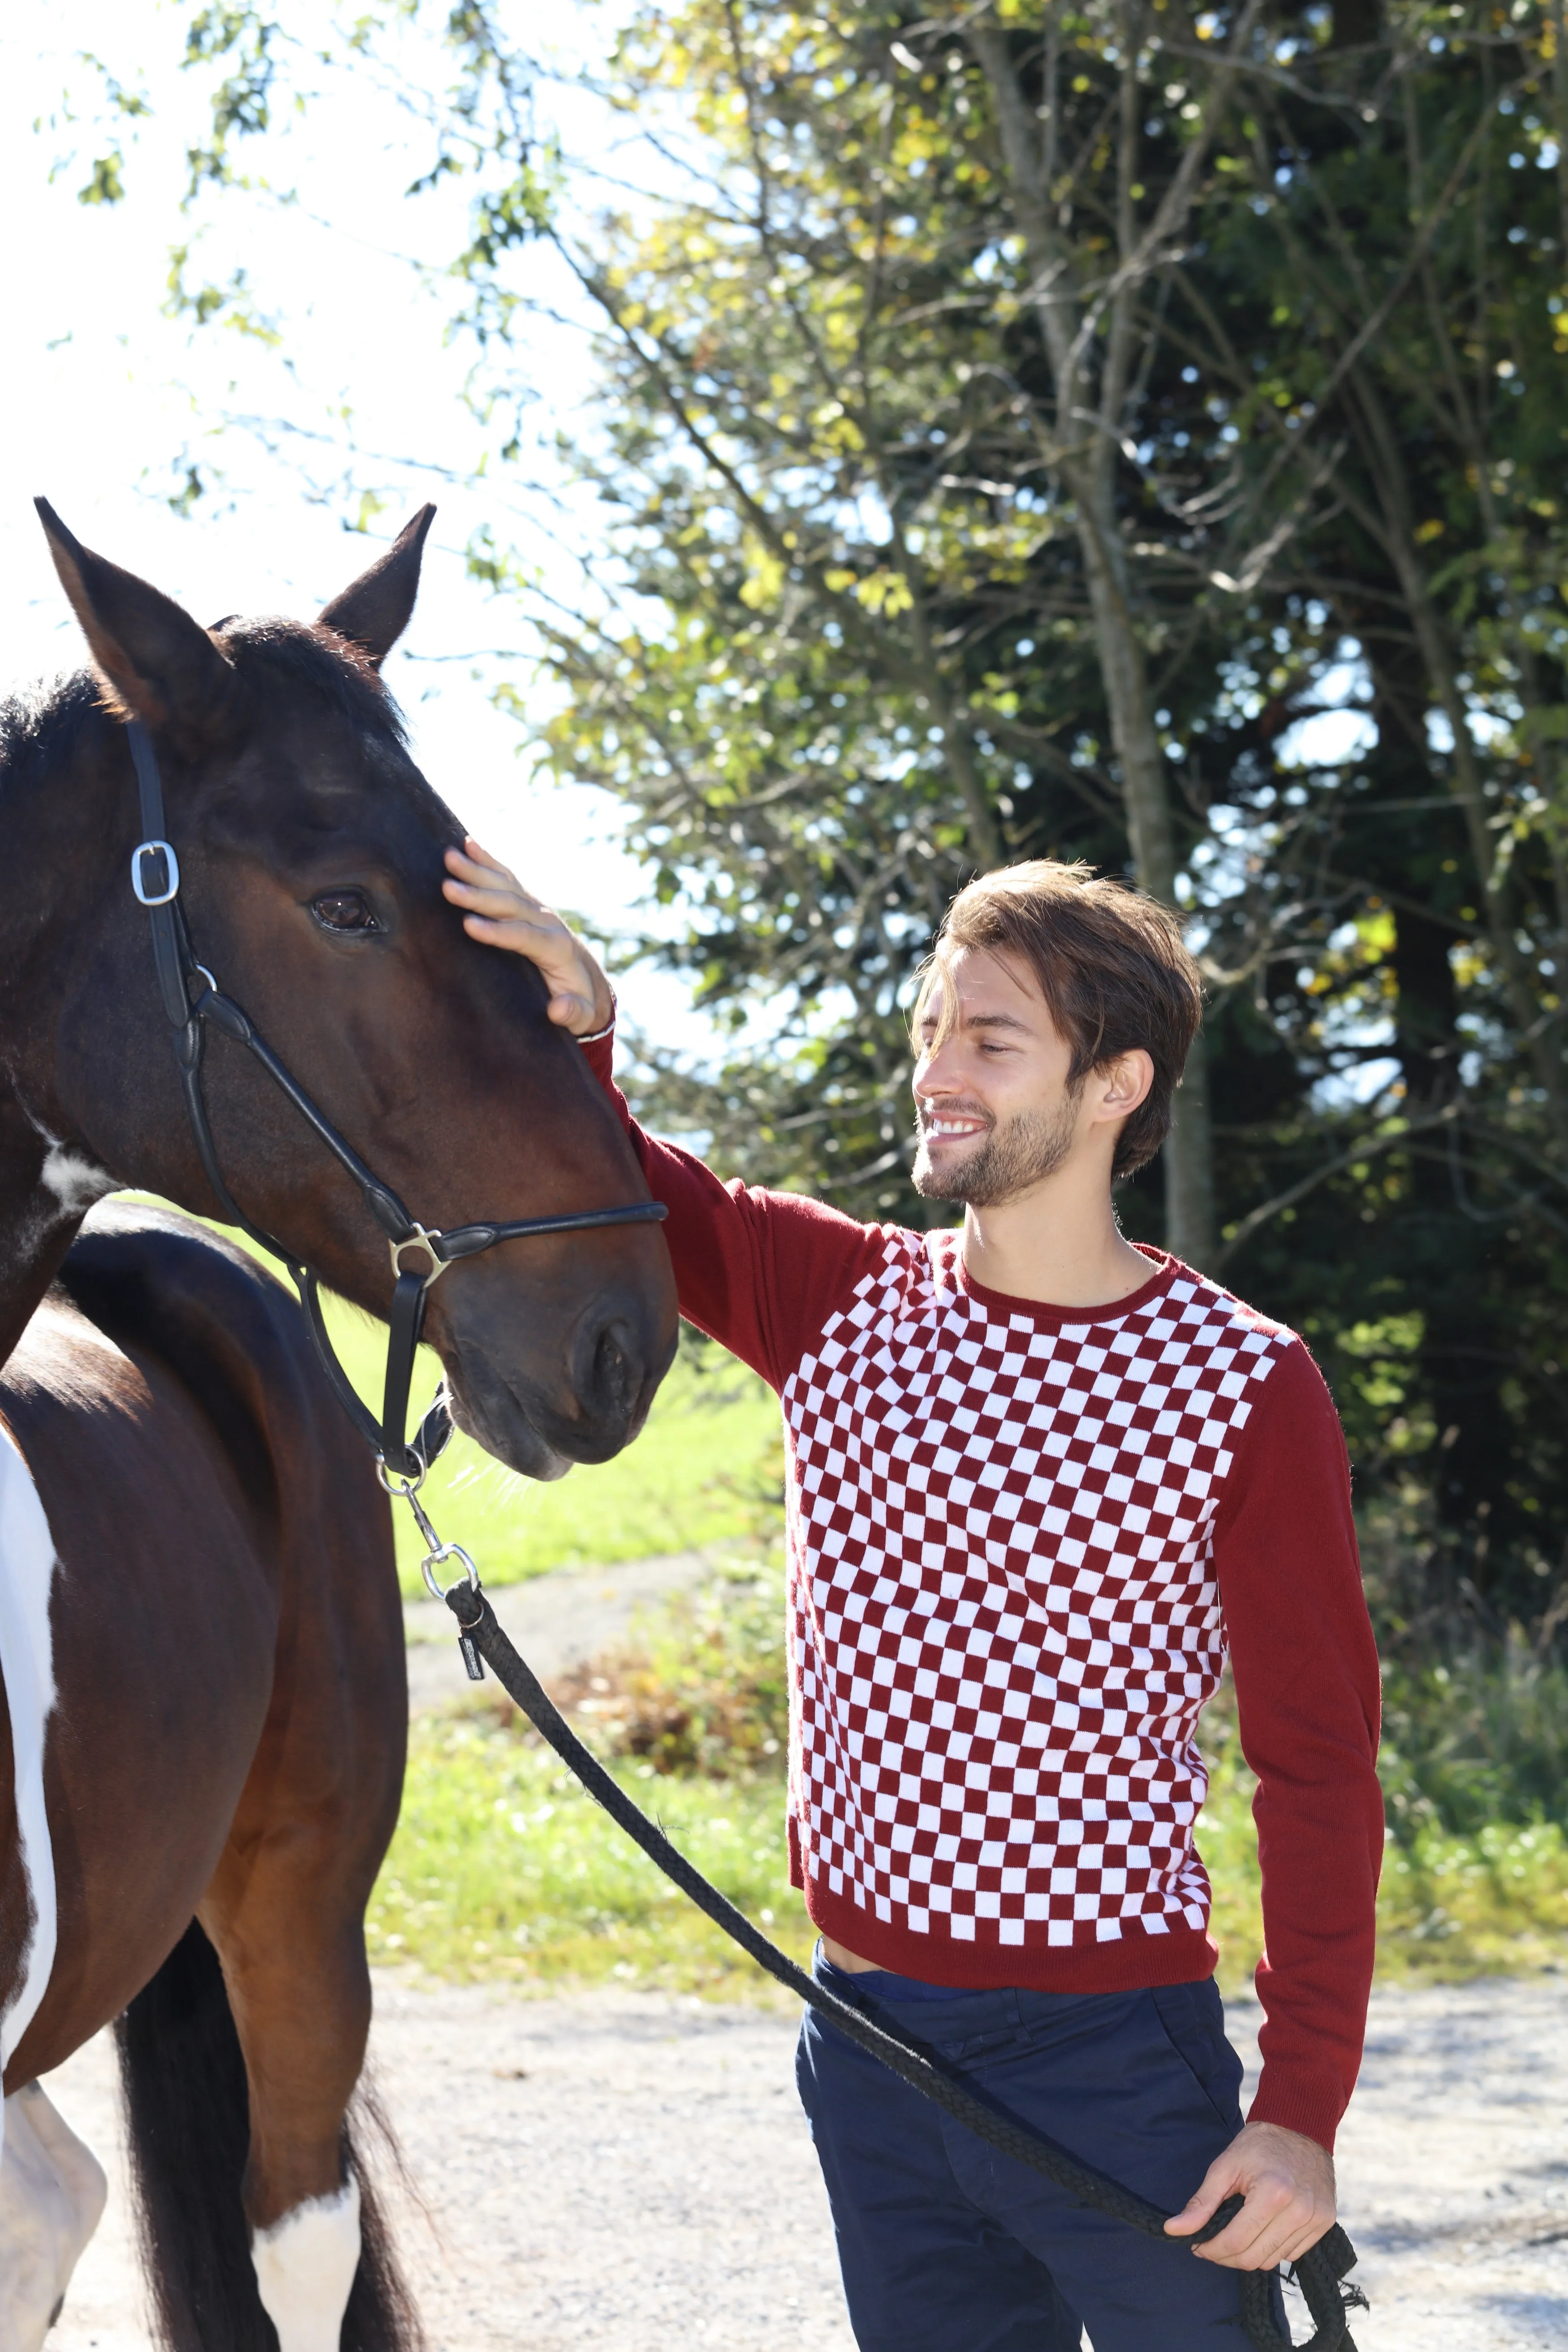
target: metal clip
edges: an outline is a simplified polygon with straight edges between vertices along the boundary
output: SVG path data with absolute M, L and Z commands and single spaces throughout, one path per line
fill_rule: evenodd
M 445 1601 L 447 1589 L 438 1581 L 433 1571 L 449 1560 L 459 1560 L 466 1571 L 470 1589 L 478 1591 L 479 1587 L 479 1576 L 475 1563 L 463 1547 L 455 1543 L 436 1543 L 421 1563 L 422 1575 L 433 1597 Z
M 131 872 L 133 893 L 142 906 L 151 908 L 165 905 L 174 900 L 180 889 L 180 873 L 176 852 L 167 840 L 153 838 L 142 842 L 132 853 Z M 164 859 L 164 886 L 161 890 L 143 887 L 142 860 L 159 855 Z
M 439 1255 L 433 1244 L 440 1237 L 439 1229 L 432 1232 L 416 1223 L 402 1239 L 389 1242 L 389 1249 L 395 1278 L 408 1273 L 417 1273 L 419 1268 L 403 1265 L 403 1252 L 423 1249 L 428 1260 L 428 1271 L 423 1276 L 424 1286 L 427 1290 L 447 1268 L 447 1261 Z
M 460 1561 L 471 1591 L 480 1591 L 480 1578 L 475 1562 L 461 1544 L 442 1542 L 417 1496 L 427 1471 L 422 1462 L 418 1475 L 411 1479 L 389 1471 L 384 1458 L 377 1456 L 377 1474 L 389 1496 L 406 1501 L 428 1549 L 421 1563 L 422 1577 L 433 1597 L 445 1602 L 447 1591 L 434 1572 L 449 1560 Z M 469 1680 L 477 1682 L 484 1679 L 481 1659 L 469 1633 L 459 1625 L 459 1647 Z M 453 1591 L 460 1580 L 454 1580 Z

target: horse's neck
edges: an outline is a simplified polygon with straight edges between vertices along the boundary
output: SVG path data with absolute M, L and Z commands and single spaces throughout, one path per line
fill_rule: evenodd
M 89 1205 L 112 1187 L 111 1180 L 72 1141 L 53 1105 L 52 1043 L 57 1028 L 55 1005 L 34 998 L 41 971 L 50 961 L 38 946 L 52 936 L 61 957 L 82 953 L 80 908 L 100 898 L 99 862 L 112 853 L 103 781 L 89 772 L 52 780 L 47 791 L 32 777 L 23 782 L 0 772 L 0 869 L 9 879 L 0 909 L 0 971 L 11 977 L 0 1015 L 0 1363 L 7 1358 L 56 1275 Z

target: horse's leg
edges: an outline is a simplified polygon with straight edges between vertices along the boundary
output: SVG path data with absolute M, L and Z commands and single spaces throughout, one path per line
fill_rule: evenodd
M 335 1544 L 321 1548 L 332 1569 L 293 1584 L 300 1616 L 285 1609 L 277 1706 L 199 1917 L 219 1955 L 248 2086 L 249 2142 L 242 2193 L 258 2293 L 286 2352 L 393 2352 L 418 2334 L 390 2256 L 368 2181 L 357 2178 L 345 2117 L 363 2064 L 372 2007 L 363 1916 L 398 1811 L 406 1705 L 401 1614 L 383 1521 L 352 1511 L 359 1486 L 319 1444 L 336 1492 L 320 1502 L 312 1525 L 324 1529 L 334 1500 L 345 1517 Z
M 244 1901 L 231 1906 L 224 1901 L 226 1873 L 222 1870 L 201 1916 L 219 1951 L 248 2081 L 250 2137 L 243 2198 L 260 2300 L 278 2331 L 280 2352 L 337 2352 L 361 2254 L 360 2189 L 345 2144 L 344 2119 L 363 2063 L 370 2018 L 370 1989 L 358 1909 L 352 1914 L 289 1840 L 274 1861 L 263 1853 L 245 1870 Z
M 107 2179 L 94 2155 L 72 2132 L 36 2081 L 6 2098 L 4 2109 L 4 2161 L 0 2163 L 0 2344 L 6 2352 L 37 2352 L 58 2313 L 73 2270 L 101 2217 L 107 2193 Z

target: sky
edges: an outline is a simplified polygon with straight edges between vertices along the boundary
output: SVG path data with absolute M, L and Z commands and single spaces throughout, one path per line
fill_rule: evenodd
M 246 160 L 303 202 L 228 201 L 195 246 L 195 272 L 220 280 L 243 266 L 261 308 L 287 321 L 283 349 L 165 316 L 170 249 L 204 226 L 181 213 L 186 146 L 204 131 L 203 87 L 179 67 L 189 11 L 157 0 L 8 0 L 0 79 L 0 215 L 6 222 L 5 364 L 0 377 L 0 605 L 11 682 L 79 664 L 81 648 L 31 507 L 41 492 L 84 542 L 154 582 L 206 622 L 234 612 L 312 614 L 367 563 L 425 498 L 437 500 L 418 610 L 384 674 L 410 719 L 416 758 L 459 816 L 543 896 L 609 935 L 658 921 L 642 905 L 642 870 L 616 845 L 616 803 L 590 787 L 537 777 L 523 730 L 489 698 L 506 677 L 544 709 L 549 692 L 529 683 L 527 632 L 517 606 L 467 578 L 461 551 L 478 524 L 521 541 L 544 584 L 570 595 L 578 577 L 561 539 L 591 540 L 592 518 L 570 503 L 551 436 L 580 414 L 593 380 L 583 333 L 571 323 L 540 326 L 528 352 L 533 450 L 518 472 L 539 491 L 467 483 L 484 440 L 462 397 L 471 354 L 446 337 L 453 289 L 410 268 L 408 253 L 440 257 L 462 245 L 468 196 L 458 183 L 411 204 L 403 192 L 429 160 L 426 142 L 368 69 L 357 82 L 324 76 L 322 102 Z M 639 1025 L 699 1060 L 712 1053 L 716 1034 L 676 978 L 641 970 L 626 1000 Z M 125 142 L 125 201 L 85 205 L 78 194 L 105 147 L 103 83 L 93 57 L 151 107 Z M 608 37 L 605 13 L 567 5 L 552 12 L 558 63 L 594 55 Z M 570 139 L 605 157 L 606 132 L 586 103 L 554 98 Z M 170 504 L 191 457 L 219 478 L 185 517 Z M 362 534 L 360 497 L 342 478 L 350 447 L 354 476 L 387 501 Z M 538 253 L 537 289 L 569 314 L 572 294 Z M 267 430 L 216 429 L 223 415 L 267 420 Z M 405 62 L 440 71 L 436 53 Z

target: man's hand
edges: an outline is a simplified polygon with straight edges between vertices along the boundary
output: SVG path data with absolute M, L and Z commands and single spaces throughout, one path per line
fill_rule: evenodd
M 475 940 L 526 956 L 538 968 L 550 991 L 548 1017 L 577 1036 L 591 1036 L 606 1028 L 615 1016 L 615 998 L 597 960 L 556 913 L 533 898 L 507 868 L 469 836 L 462 852 L 449 847 L 445 856 L 448 877 L 442 887 L 447 900 L 465 909 L 464 929 Z
M 1248 2125 L 1213 2164 L 1185 2209 L 1164 2224 L 1168 2235 L 1186 2235 L 1201 2228 L 1232 2192 L 1244 2192 L 1244 2208 L 1217 2237 L 1193 2251 L 1202 2259 L 1238 2270 L 1259 2271 L 1296 2259 L 1319 2240 L 1337 2218 L 1332 2157 L 1314 2140 L 1280 2126 L 1262 2123 Z

